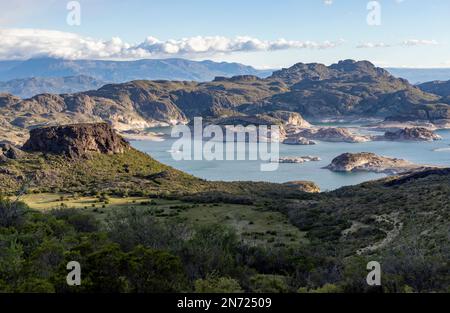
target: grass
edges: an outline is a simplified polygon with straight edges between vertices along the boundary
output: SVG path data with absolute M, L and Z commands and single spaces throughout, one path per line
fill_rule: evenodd
M 105 201 L 94 196 L 75 196 L 71 194 L 58 193 L 26 194 L 22 199 L 31 209 L 46 211 L 63 207 L 73 208 L 92 213 L 102 221 L 110 210 L 132 207 L 148 210 L 151 214 L 160 219 L 180 219 L 184 222 L 193 226 L 200 225 L 223 224 L 233 227 L 246 243 L 254 245 L 261 245 L 268 244 L 272 246 L 295 246 L 307 244 L 306 233 L 301 231 L 289 222 L 287 217 L 281 213 L 266 211 L 257 206 L 219 203 L 207 204 L 201 204 L 176 200 L 154 199 L 147 197 L 107 197 Z

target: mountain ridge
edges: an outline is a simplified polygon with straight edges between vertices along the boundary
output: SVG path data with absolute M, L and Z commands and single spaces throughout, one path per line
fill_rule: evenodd
M 408 121 L 420 121 L 442 125 L 450 125 L 450 107 L 448 99 L 437 95 L 424 92 L 404 79 L 396 78 L 383 69 L 376 67 L 368 61 L 345 60 L 330 66 L 315 63 L 311 64 L 298 63 L 289 68 L 274 72 L 271 76 L 263 79 L 253 75 L 240 75 L 229 78 L 219 77 L 209 82 L 150 80 L 137 80 L 119 84 L 107 84 L 97 90 L 62 95 L 44 94 L 23 100 L 13 96 L 4 94 L 0 96 L 0 112 L 3 117 L 2 125 L 24 129 L 44 125 L 107 121 L 118 130 L 140 129 L 160 125 L 166 125 L 189 122 L 194 116 L 201 116 L 207 119 L 244 115 L 268 114 L 279 111 L 284 111 L 298 113 L 309 121 L 330 118 L 339 119 L 372 118 L 403 122 Z
M 238 63 L 216 62 L 207 60 L 203 61 L 193 61 L 185 59 L 174 58 L 170 59 L 144 59 L 132 61 L 81 60 L 71 60 L 55 58 L 34 58 L 23 61 L 0 61 L 0 81 L 5 81 L 15 79 L 21 79 L 39 76 L 40 77 L 61 77 L 83 75 L 90 76 L 98 80 L 107 82 L 120 83 L 137 79 L 154 80 L 177 80 L 210 81 L 216 76 L 231 76 L 245 74 L 257 75 L 263 77 L 270 75 L 271 71 L 262 70 L 258 70 L 252 67 Z

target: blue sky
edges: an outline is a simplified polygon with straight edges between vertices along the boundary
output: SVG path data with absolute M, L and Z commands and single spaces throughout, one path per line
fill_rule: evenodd
M 369 26 L 366 20 L 369 13 L 367 6 L 370 1 L 360 0 L 195 0 L 79 0 L 81 7 L 81 25 L 72 27 L 66 23 L 68 0 L 15 0 L 14 2 L 0 3 L 0 28 L 7 44 L 0 48 L 0 59 L 25 58 L 35 53 L 77 58 L 99 58 L 122 59 L 145 57 L 184 57 L 194 59 L 209 59 L 240 62 L 263 68 L 288 66 L 298 62 L 319 62 L 329 64 L 345 58 L 367 59 L 380 66 L 430 67 L 450 67 L 450 45 L 448 32 L 450 28 L 450 0 L 380 0 L 380 26 Z M 50 29 L 59 33 L 47 33 Z M 76 38 L 66 39 L 76 34 Z M 237 40 L 238 35 L 245 38 Z M 207 45 L 207 51 L 202 50 Z

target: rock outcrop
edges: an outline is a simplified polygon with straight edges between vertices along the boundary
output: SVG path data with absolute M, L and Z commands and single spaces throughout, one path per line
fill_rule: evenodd
M 379 156 L 373 153 L 365 152 L 360 153 L 345 153 L 337 157 L 327 166 L 325 168 L 335 172 L 366 172 L 385 173 L 391 175 L 428 168 L 427 167 L 414 164 L 408 161 L 401 159 Z
M 315 145 L 316 143 L 315 141 L 307 139 L 303 137 L 299 136 L 290 136 L 285 139 L 284 139 L 282 143 L 288 145 Z
M 394 131 L 387 131 L 380 139 L 390 140 L 395 141 L 433 141 L 443 139 L 438 135 L 429 129 L 422 127 L 416 127 L 412 128 L 406 128 Z
M 310 193 L 319 193 L 320 191 L 320 187 L 313 182 L 305 181 L 292 181 L 281 184 L 287 187 L 291 188 Z
M 352 133 L 351 131 L 345 128 L 324 127 L 322 128 L 318 128 L 302 129 L 296 132 L 295 136 L 302 138 L 317 140 L 332 142 L 347 142 L 351 143 L 366 142 L 372 139 L 368 136 L 364 136 Z M 292 137 L 287 136 L 291 139 Z
M 114 154 L 122 153 L 130 148 L 129 144 L 121 137 L 117 135 L 110 125 L 105 123 L 98 123 L 94 124 L 76 124 L 60 126 L 53 126 L 34 129 L 30 131 L 30 137 L 23 147 L 24 151 L 49 153 L 65 155 L 71 157 L 85 157 L 93 153 Z
M 16 147 L 10 144 L 6 143 L 0 143 L 0 162 L 4 162 L 11 159 L 16 160 L 22 158 L 25 154 L 23 151 Z
M 304 119 L 299 113 L 287 111 L 277 111 L 270 113 L 270 115 L 277 119 L 281 120 L 285 125 L 290 126 L 301 128 L 307 128 L 311 127 L 311 124 Z

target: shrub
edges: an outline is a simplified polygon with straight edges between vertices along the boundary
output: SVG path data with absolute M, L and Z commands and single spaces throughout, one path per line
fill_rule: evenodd
M 0 198 L 0 227 L 15 227 L 19 226 L 23 223 L 25 214 L 28 208 L 23 202 L 17 201 L 11 201 L 7 199 Z
M 195 292 L 200 293 L 239 293 L 243 292 L 243 291 L 237 280 L 231 278 L 225 277 L 220 277 L 214 274 L 210 274 L 204 279 L 200 279 L 195 281 L 194 286 L 195 284 Z
M 270 275 L 258 274 L 250 277 L 250 287 L 252 292 L 259 293 L 284 293 L 289 292 L 289 286 L 287 285 L 285 277 L 280 275 Z

